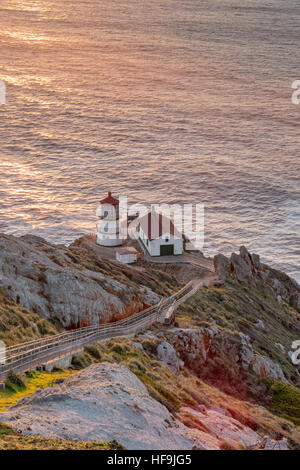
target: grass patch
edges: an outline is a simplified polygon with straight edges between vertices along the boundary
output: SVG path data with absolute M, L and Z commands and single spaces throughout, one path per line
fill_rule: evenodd
M 22 398 L 26 396 L 32 395 L 35 391 L 39 389 L 43 389 L 53 384 L 58 379 L 65 378 L 75 373 L 75 371 L 70 369 L 68 370 L 62 370 L 54 372 L 44 372 L 34 371 L 25 377 L 23 386 L 13 384 L 9 386 L 3 390 L 0 390 L 0 412 L 7 410 L 11 406 L 15 404 Z
M 92 364 L 92 359 L 88 353 L 86 352 L 82 352 L 84 353 L 77 354 L 73 356 L 72 361 L 72 367 L 73 367 L 77 370 L 79 370 L 87 367 Z
M 3 450 L 122 450 L 125 448 L 115 440 L 107 442 L 89 442 L 70 440 L 65 441 L 60 439 L 54 438 L 50 439 L 38 436 L 25 436 L 20 434 L 10 427 L 0 422 L 0 449 Z
M 42 318 L 36 313 L 31 312 L 21 306 L 16 302 L 5 296 L 4 292 L 0 288 L 0 339 L 8 346 L 25 342 L 41 338 L 41 337 L 56 334 L 63 330 L 55 325 L 55 321 L 52 322 Z
M 95 359 L 95 360 L 100 361 L 102 356 L 101 357 L 101 353 L 97 345 L 93 344 L 91 345 L 89 345 L 84 348 L 84 351 Z
M 288 380 L 296 386 L 300 386 L 300 379 L 295 373 L 295 369 L 287 353 L 292 343 L 300 332 L 300 317 L 298 312 L 283 301 L 279 303 L 276 296 L 271 288 L 263 284 L 252 286 L 244 284 L 227 282 L 222 288 L 214 287 L 202 289 L 177 309 L 176 320 L 180 328 L 200 327 L 214 324 L 233 332 L 237 331 L 249 336 L 254 350 L 259 354 L 267 356 L 280 365 Z M 260 329 L 256 325 L 259 319 L 263 322 L 264 328 Z M 279 347 L 281 344 L 284 348 Z
M 295 425 L 300 426 L 300 392 L 294 387 L 288 384 L 273 380 L 274 379 L 265 379 L 264 382 L 268 387 L 268 393 L 271 394 L 272 398 L 270 409 L 276 413 L 294 423 Z

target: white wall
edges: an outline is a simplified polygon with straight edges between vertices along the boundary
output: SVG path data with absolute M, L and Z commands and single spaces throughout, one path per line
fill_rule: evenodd
M 119 210 L 118 206 L 114 206 L 111 204 L 100 204 L 100 205 L 97 209 L 96 215 L 99 217 L 103 217 L 106 212 L 107 212 L 107 216 L 104 218 L 107 220 L 116 220 L 119 216 Z
M 143 231 L 141 227 L 140 230 L 139 235 L 148 251 L 151 256 L 160 256 L 160 246 L 162 245 L 166 245 L 173 244 L 174 246 L 174 255 L 179 255 L 183 253 L 183 240 L 181 239 L 175 238 L 173 235 L 169 234 L 165 234 L 161 237 L 148 242 L 148 245 L 147 242 L 148 238 L 147 237 Z M 168 239 L 168 241 L 165 240 Z
M 116 258 L 119 262 L 123 263 L 128 264 L 136 262 L 137 258 L 137 254 L 124 254 L 122 255 L 118 253 L 116 253 Z
M 117 246 L 122 245 L 123 241 L 119 237 L 119 225 L 116 219 L 116 215 L 115 206 L 108 204 L 102 204 L 100 208 L 100 213 L 97 209 L 97 214 L 98 216 L 102 215 L 103 216 L 106 210 L 109 214 L 104 219 L 100 219 L 97 225 L 97 243 L 104 246 Z
M 174 255 L 179 255 L 183 253 L 183 240 L 181 239 L 173 238 L 175 237 L 171 235 L 167 238 L 170 240 L 167 242 L 161 237 L 150 242 L 150 252 L 151 256 L 160 256 L 160 246 L 173 244 L 174 246 Z
M 100 220 L 97 225 L 97 231 L 108 235 L 115 235 L 119 233 L 119 226 L 118 221 L 110 220 L 102 219 L 104 220 Z
M 104 246 L 110 247 L 115 246 L 119 246 L 123 244 L 124 240 L 117 238 L 111 238 L 112 235 L 106 234 L 99 232 L 97 234 L 97 243 Z

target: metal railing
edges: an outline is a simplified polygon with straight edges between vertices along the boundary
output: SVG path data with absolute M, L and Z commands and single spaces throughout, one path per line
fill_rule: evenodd
M 191 281 L 169 299 L 164 298 L 156 305 L 129 317 L 116 322 L 103 325 L 85 327 L 51 336 L 38 340 L 31 341 L 6 348 L 6 359 L 5 364 L 0 365 L 0 381 L 4 379 L 10 370 L 17 372 L 22 372 L 33 369 L 37 367 L 79 351 L 85 346 L 93 342 L 120 336 L 126 336 L 134 334 L 138 331 L 149 326 L 160 318 L 162 312 L 165 308 L 177 303 L 180 299 L 194 289 L 194 281 Z

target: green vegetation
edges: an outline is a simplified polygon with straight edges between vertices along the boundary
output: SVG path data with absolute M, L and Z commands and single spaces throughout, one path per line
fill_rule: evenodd
M 67 370 L 60 370 L 53 372 L 48 372 L 32 371 L 22 377 L 13 373 L 10 373 L 6 382 L 6 387 L 4 390 L 0 390 L 0 412 L 7 410 L 11 406 L 17 403 L 23 397 L 33 394 L 36 390 L 45 388 L 53 384 L 57 381 L 65 378 L 75 373 L 71 368 Z
M 176 311 L 176 320 L 179 327 L 199 327 L 214 324 L 233 332 L 240 332 L 250 336 L 253 348 L 257 353 L 268 357 L 280 365 L 287 378 L 297 386 L 300 386 L 300 379 L 295 373 L 295 368 L 286 352 L 290 350 L 293 340 L 298 339 L 297 331 L 300 335 L 300 316 L 297 311 L 284 302 L 278 303 L 275 295 L 271 288 L 262 284 L 258 286 L 243 285 L 238 283 L 228 283 L 223 287 L 219 288 L 213 287 L 201 290 Z M 265 329 L 260 329 L 255 325 L 260 319 L 263 323 Z
M 56 438 L 50 439 L 38 436 L 25 436 L 20 434 L 7 425 L 0 423 L 0 450 L 122 450 L 125 448 L 115 440 L 106 443 L 77 441 L 73 440 L 66 441 Z
M 5 384 L 6 388 L 9 388 L 13 390 L 14 391 L 19 388 L 25 388 L 25 384 L 23 380 L 20 376 L 16 374 L 12 371 L 11 370 L 8 374 Z
M 89 354 L 85 352 L 82 353 L 74 355 L 72 361 L 72 366 L 76 369 L 78 370 L 89 366 L 92 362 L 92 360 Z
M 110 340 L 106 343 L 96 343 L 86 348 L 83 354 L 84 358 L 77 356 L 75 360 L 77 368 L 84 367 L 85 361 L 96 362 L 107 362 L 118 363 L 124 365 L 134 373 L 144 384 L 152 397 L 167 407 L 170 412 L 174 413 L 179 410 L 180 406 L 195 405 L 196 401 L 192 398 L 193 390 L 184 390 L 176 376 L 166 367 L 154 358 L 157 346 L 156 340 L 144 340 L 142 344 L 149 347 L 151 343 L 151 352 L 141 351 L 130 344 L 127 339 L 118 338 Z
M 151 396 L 162 403 L 187 425 L 186 417 L 181 411 L 182 407 L 196 408 L 200 405 L 210 406 L 214 405 L 226 410 L 228 414 L 243 424 L 248 426 L 263 436 L 267 434 L 275 439 L 286 437 L 292 447 L 299 448 L 300 442 L 300 429 L 295 427 L 296 422 L 288 424 L 288 416 L 283 414 L 279 417 L 273 414 L 279 410 L 273 409 L 269 411 L 253 403 L 236 398 L 223 392 L 215 386 L 208 384 L 196 377 L 193 373 L 186 369 L 177 374 L 173 373 L 159 362 L 155 360 L 155 355 L 150 352 L 141 351 L 134 349 L 137 364 L 129 360 L 128 365 L 128 357 L 134 352 L 129 348 L 124 364 L 140 378 L 148 389 Z M 154 350 L 155 339 L 147 339 L 142 341 L 143 346 L 150 347 L 150 351 Z M 195 423 L 195 417 L 190 416 L 190 425 L 204 431 L 202 423 Z M 299 392 L 293 387 L 287 387 L 295 393 L 299 396 Z M 146 371 L 141 370 L 140 364 L 145 367 Z M 123 347 L 123 353 L 127 346 L 126 341 Z M 231 448 L 232 444 L 227 442 L 227 445 Z
M 47 335 L 57 334 L 60 329 L 53 323 L 45 319 L 41 318 L 38 314 L 30 312 L 5 296 L 0 288 L 0 340 L 4 341 L 7 346 L 11 346 L 11 345 L 40 338 Z
M 12 428 L 3 423 L 0 423 L 0 449 L 3 450 L 98 450 L 110 450 L 125 449 L 122 445 L 115 441 L 111 441 L 106 443 L 75 441 L 66 441 L 59 439 L 48 439 L 37 436 L 25 436 L 20 434 Z M 75 373 L 73 369 L 67 370 L 57 370 L 54 372 L 43 372 L 33 371 L 21 377 L 11 372 L 8 376 L 5 389 L 0 391 L 0 412 L 5 410 L 16 403 L 22 398 L 33 394 L 36 390 L 45 388 Z
M 87 268 L 91 271 L 98 272 L 115 280 L 139 290 L 141 285 L 144 285 L 150 288 L 155 292 L 161 295 L 168 295 L 174 291 L 174 288 L 178 287 L 178 282 L 173 276 L 160 270 L 149 267 L 146 271 L 141 272 L 124 265 L 125 266 L 118 265 L 109 261 L 99 258 L 99 253 L 85 250 L 77 246 L 77 241 L 65 250 L 65 256 L 71 261 L 59 260 L 60 265 L 63 261 L 65 266 L 70 265 L 73 263 L 77 269 Z M 98 282 L 105 288 L 105 280 L 94 279 Z M 116 291 L 112 293 L 117 296 L 120 294 Z
M 93 358 L 99 361 L 101 360 L 101 355 L 100 351 L 96 346 L 92 344 L 85 347 L 84 350 Z
M 248 399 L 253 400 L 252 387 L 254 383 L 252 377 L 240 374 L 240 366 L 229 357 L 221 357 L 216 360 L 207 359 L 203 364 L 199 362 L 199 370 L 185 368 L 176 374 L 157 360 L 156 352 L 159 339 L 150 335 L 135 338 L 143 347 L 135 347 L 131 338 L 119 338 L 86 346 L 83 352 L 74 356 L 70 370 L 57 369 L 52 372 L 32 372 L 23 377 L 13 374 L 8 375 L 5 390 L 0 391 L 0 411 L 4 411 L 20 399 L 65 378 L 93 363 L 108 362 L 124 365 L 142 381 L 152 397 L 167 407 L 170 412 L 188 426 L 207 432 L 201 422 L 188 412 L 187 407 L 196 409 L 200 405 L 221 407 L 231 416 L 264 436 L 268 435 L 275 439 L 286 437 L 293 448 L 300 446 L 300 393 L 295 387 L 268 379 L 259 382 L 259 393 L 270 399 L 270 405 L 259 406 Z M 249 335 L 254 351 L 279 363 L 289 381 L 297 385 L 299 380 L 287 353 L 299 327 L 300 314 L 284 302 L 279 303 L 271 288 L 264 286 L 252 286 L 235 283 L 228 283 L 220 288 L 215 287 L 202 289 L 177 310 L 176 321 L 179 327 L 188 328 L 216 325 L 230 336 L 231 343 L 239 339 L 240 332 Z M 171 275 L 149 268 L 144 272 L 105 261 L 79 247 L 71 246 L 58 256 L 51 256 L 52 261 L 62 266 L 71 265 L 80 270 L 86 268 L 106 275 L 130 286 L 137 288 L 142 284 L 163 295 L 167 295 L 178 288 L 178 283 Z M 57 333 L 59 329 L 56 325 L 23 308 L 19 304 L 7 299 L 0 290 L 0 338 L 9 345 Z M 7 426 L 0 424 L 0 449 L 105 449 L 122 448 L 119 444 L 113 441 L 109 443 L 88 443 L 22 436 Z M 232 394 L 217 384 L 217 376 L 222 379 L 227 373 L 232 387 L 238 390 L 239 384 L 245 385 L 246 395 Z M 160 324 L 152 326 L 152 332 L 168 331 L 168 327 Z M 231 441 L 224 441 L 221 446 L 224 450 L 233 448 Z M 259 319 L 264 323 L 264 329 L 255 325 Z M 106 280 L 96 280 L 106 289 Z
M 298 448 L 300 441 L 300 432 L 293 423 L 286 420 L 287 416 L 277 417 L 269 411 L 252 403 L 240 400 L 227 394 L 197 378 L 193 373 L 186 369 L 176 375 L 156 359 L 155 353 L 158 340 L 154 338 L 145 339 L 141 342 L 149 351 L 145 351 L 133 346 L 130 339 L 119 338 L 110 340 L 105 343 L 96 343 L 86 348 L 83 354 L 85 359 L 90 363 L 108 362 L 122 364 L 131 370 L 144 384 L 152 397 L 167 407 L 171 413 L 188 426 L 204 431 L 203 424 L 187 413 L 182 413 L 182 407 L 189 407 L 197 409 L 198 405 L 217 406 L 226 410 L 229 415 L 258 432 L 263 436 L 267 434 L 275 439 L 286 436 L 292 448 Z M 0 428 L 0 448 L 9 449 L 93 449 L 97 450 L 111 449 L 117 443 L 90 443 L 70 441 L 62 441 L 58 439 L 45 439 L 37 437 L 22 436 L 9 428 Z M 15 384 L 13 391 L 10 387 L 0 392 L 0 411 L 3 411 L 23 397 L 32 394 L 38 389 L 44 388 L 76 372 L 70 369 L 66 371 L 46 372 L 30 372 L 24 379 L 26 388 L 19 388 Z M 231 443 L 224 442 L 224 448 L 231 448 Z M 85 361 L 80 361 L 83 368 Z
M 140 342 L 143 346 L 143 351 L 132 345 L 132 340 L 124 338 L 111 339 L 105 343 L 94 343 L 92 350 L 94 355 L 96 350 L 101 354 L 101 360 L 97 360 L 85 349 L 85 353 L 90 355 L 90 360 L 94 362 L 108 362 L 122 364 L 131 370 L 144 384 L 152 397 L 167 407 L 170 412 L 188 426 L 204 431 L 203 424 L 197 421 L 194 416 L 180 410 L 184 407 L 196 408 L 200 405 L 211 406 L 213 405 L 225 409 L 228 414 L 243 424 L 248 426 L 263 436 L 268 435 L 275 439 L 286 436 L 292 448 L 299 448 L 300 442 L 300 429 L 296 428 L 294 424 L 286 420 L 286 416 L 276 416 L 270 411 L 253 403 L 236 398 L 223 392 L 216 387 L 208 384 L 196 377 L 188 368 L 175 375 L 171 370 L 156 359 L 156 350 L 159 339 L 151 338 L 144 339 Z M 224 443 L 224 448 L 232 448 L 232 443 Z M 159 325 L 160 330 L 168 327 Z M 158 326 L 152 326 L 154 331 Z
M 279 382 L 269 378 L 264 380 L 264 382 L 268 387 L 268 394 L 270 394 L 272 398 L 270 408 L 270 410 L 275 412 L 281 416 L 289 420 L 300 427 L 300 392 L 294 387 L 286 383 Z

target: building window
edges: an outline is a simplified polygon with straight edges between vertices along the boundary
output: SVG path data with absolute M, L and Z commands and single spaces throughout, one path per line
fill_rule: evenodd
M 169 238 L 167 237 L 165 238 L 165 242 L 169 243 L 167 242 L 169 242 Z
M 147 238 L 147 246 L 149 246 L 149 240 Z

